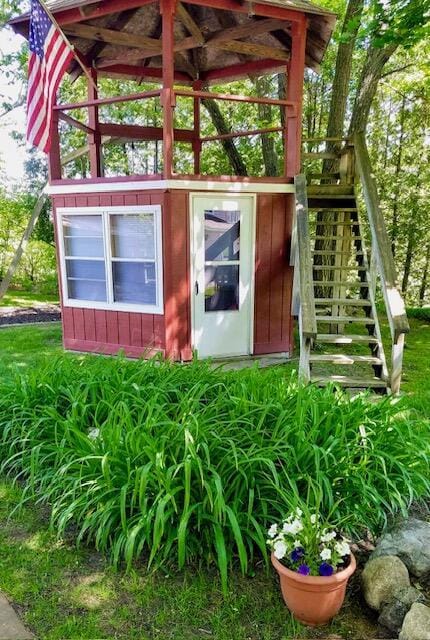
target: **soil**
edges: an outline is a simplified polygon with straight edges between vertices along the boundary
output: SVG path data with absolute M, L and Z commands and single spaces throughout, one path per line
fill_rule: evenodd
M 45 304 L 43 305 L 24 307 L 0 307 L 0 326 L 4 325 L 23 324 L 56 321 L 62 320 L 59 306 L 54 304 Z

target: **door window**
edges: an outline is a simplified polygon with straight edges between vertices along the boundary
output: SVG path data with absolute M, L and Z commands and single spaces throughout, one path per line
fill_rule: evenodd
M 205 312 L 224 311 L 239 311 L 240 225 L 240 211 L 205 210 L 204 217 L 205 262 L 204 266 L 205 278 Z

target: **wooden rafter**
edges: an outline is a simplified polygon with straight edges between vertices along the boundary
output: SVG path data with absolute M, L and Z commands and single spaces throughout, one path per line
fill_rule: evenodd
M 74 24 L 66 26 L 63 30 L 66 34 L 95 41 L 99 41 L 110 44 L 147 50 L 149 49 L 161 52 L 161 44 L 160 40 L 130 33 L 115 30 L 92 26 L 85 24 Z
M 176 14 L 188 31 L 194 38 L 199 45 L 203 45 L 205 41 L 204 35 L 195 21 L 191 15 L 187 10 L 182 3 L 179 2 L 176 8 Z
M 220 30 L 208 35 L 207 40 L 208 45 L 220 42 L 240 39 L 249 36 L 264 34 L 275 30 L 285 28 L 286 24 L 285 21 L 277 19 L 262 19 L 257 21 L 255 19 L 243 24 Z
M 218 42 L 213 44 L 214 47 L 227 51 L 264 58 L 270 58 L 276 60 L 289 61 L 290 55 L 288 51 L 270 46 L 246 42 L 237 41 L 233 40 L 234 41 Z

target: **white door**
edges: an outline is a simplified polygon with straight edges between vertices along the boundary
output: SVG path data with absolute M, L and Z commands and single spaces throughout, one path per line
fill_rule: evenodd
M 191 200 L 191 231 L 192 237 L 191 248 L 193 315 L 193 346 L 199 358 L 247 355 L 251 353 L 254 260 L 253 243 L 254 232 L 253 228 L 254 200 L 253 196 L 242 196 L 213 194 L 212 196 L 204 195 L 192 195 Z

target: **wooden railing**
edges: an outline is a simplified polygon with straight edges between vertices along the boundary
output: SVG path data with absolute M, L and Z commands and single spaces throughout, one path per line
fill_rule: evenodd
M 263 136 L 269 134 L 282 134 L 285 156 L 283 175 L 277 178 L 281 180 L 291 178 L 298 172 L 299 150 L 297 144 L 287 144 L 287 141 L 296 140 L 300 118 L 299 113 L 299 104 L 296 100 L 217 93 L 207 91 L 175 88 L 172 92 L 168 106 L 163 99 L 163 90 L 157 89 L 126 95 L 104 98 L 93 97 L 79 103 L 67 104 L 60 104 L 54 107 L 51 150 L 49 160 L 50 180 L 62 180 L 62 167 L 84 155 L 89 155 L 89 167 L 92 178 L 103 177 L 102 146 L 106 144 L 139 141 L 147 142 L 162 141 L 164 149 L 167 139 L 171 157 L 170 168 L 163 153 L 163 177 L 182 177 L 174 172 L 173 149 L 175 142 L 190 144 L 194 158 L 194 172 L 186 175 L 200 175 L 200 157 L 202 144 L 246 137 Z M 201 103 L 209 100 L 244 103 L 254 105 L 266 105 L 279 108 L 280 125 L 247 130 L 242 124 L 238 131 L 230 130 L 215 135 L 201 136 L 200 113 Z M 99 111 L 101 107 L 133 101 L 141 101 L 153 98 L 160 98 L 161 113 L 171 112 L 171 128 L 166 129 L 166 123 L 161 127 L 109 122 L 100 122 Z M 61 158 L 58 122 L 62 121 L 86 134 L 87 144 Z M 192 99 L 193 128 L 175 128 L 174 123 L 174 108 L 177 98 Z M 69 113 L 83 109 L 88 110 L 88 122 L 83 122 Z
M 398 393 L 400 388 L 405 334 L 409 332 L 409 324 L 407 318 L 405 306 L 397 281 L 397 273 L 389 239 L 383 215 L 381 211 L 377 189 L 372 170 L 371 163 L 365 140 L 364 134 L 355 135 L 354 141 L 355 157 L 359 177 L 361 181 L 372 241 L 372 251 L 371 262 L 379 279 L 385 303 L 386 311 L 392 338 L 392 363 L 390 379 L 390 385 L 393 393 Z
M 306 183 L 306 178 L 303 173 L 295 177 L 295 206 L 291 250 L 291 265 L 295 267 L 294 272 L 293 301 L 293 314 L 298 316 L 299 320 L 300 348 L 299 376 L 303 381 L 310 381 L 310 367 L 309 360 L 312 343 L 317 334 L 317 330 L 313 283 L 313 271 L 309 225 Z

